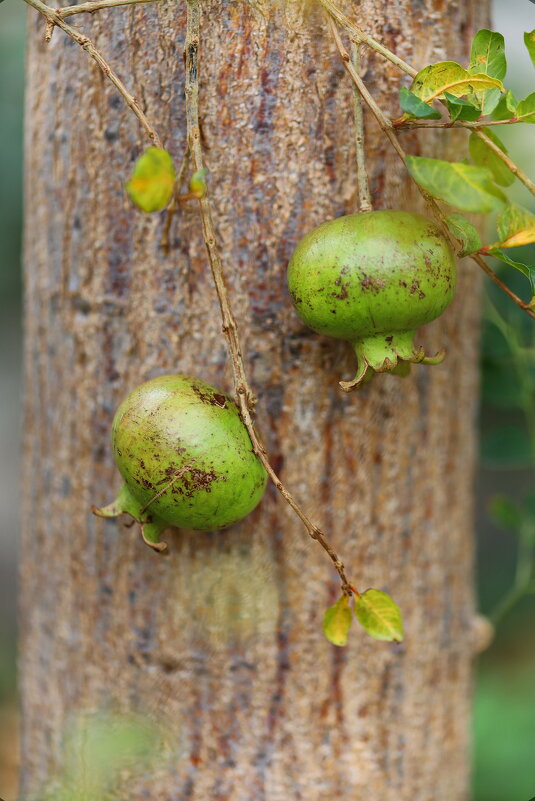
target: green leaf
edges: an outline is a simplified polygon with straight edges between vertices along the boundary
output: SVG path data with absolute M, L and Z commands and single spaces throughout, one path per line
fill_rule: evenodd
M 518 531 L 522 522 L 522 514 L 519 508 L 505 495 L 495 495 L 491 500 L 489 506 L 489 514 L 491 518 L 495 523 L 508 530 Z
M 476 121 L 481 115 L 481 110 L 475 105 L 465 100 L 456 97 L 448 92 L 444 92 L 444 95 L 449 114 L 452 121 Z
M 399 607 L 389 595 L 381 591 L 373 589 L 369 589 L 355 599 L 355 614 L 358 620 L 369 635 L 380 640 L 401 642 L 403 638 L 403 629 L 401 613 Z
M 535 29 L 531 31 L 524 33 L 524 42 L 525 44 L 533 64 L 535 67 Z
M 509 424 L 494 429 L 484 434 L 482 442 L 482 459 L 490 466 L 498 468 L 510 468 L 523 467 L 532 463 L 532 457 L 529 439 L 525 430 L 521 427 L 513 424 Z
M 346 646 L 348 634 L 352 621 L 352 614 L 349 605 L 349 597 L 344 593 L 336 603 L 325 612 L 323 623 L 323 630 L 326 637 L 332 644 L 339 646 Z
M 531 93 L 528 97 L 518 103 L 515 117 L 520 122 L 531 123 L 535 123 L 535 93 Z
M 205 167 L 204 169 L 198 171 L 194 173 L 190 180 L 189 185 L 189 190 L 192 195 L 198 199 L 202 198 L 206 194 L 207 188 L 206 184 L 205 177 L 208 171 Z
M 471 157 L 475 164 L 482 167 L 487 167 L 491 172 L 494 178 L 495 182 L 503 186 L 509 186 L 514 182 L 515 176 L 499 157 L 491 150 L 485 142 L 480 139 L 475 133 L 471 133 L 469 140 L 469 149 Z M 484 133 L 505 153 L 507 153 L 505 146 L 494 132 L 487 128 Z
M 483 246 L 478 232 L 473 224 L 465 217 L 458 213 L 452 213 L 446 217 L 446 222 L 451 233 L 461 244 L 461 250 L 456 254 L 460 257 L 469 255 L 477 251 Z
M 447 61 L 430 65 L 424 68 L 416 75 L 410 88 L 413 94 L 426 102 L 430 102 L 435 99 L 444 99 L 444 92 L 448 92 L 456 97 L 460 97 L 469 93 L 491 89 L 497 89 L 504 93 L 504 88 L 500 80 L 484 74 L 472 74 L 455 62 Z
M 482 28 L 475 36 L 472 43 L 469 72 L 476 74 L 482 74 L 501 80 L 505 77 L 507 67 L 505 55 L 505 45 L 503 36 L 499 33 Z M 496 89 L 482 90 L 475 89 L 475 98 L 484 115 L 490 114 L 500 101 L 500 91 Z
M 493 111 L 491 115 L 492 120 L 501 120 L 510 119 L 516 116 L 518 101 L 509 89 L 505 95 L 506 96 L 502 96 L 498 104 Z
M 522 207 L 515 204 L 508 204 L 499 216 L 497 220 L 497 229 L 500 240 L 495 246 L 502 248 L 508 248 L 526 245 L 535 242 L 535 215 Z
M 440 119 L 441 116 L 439 112 L 431 107 L 417 96 L 404 87 L 402 87 L 400 91 L 400 105 L 402 109 L 406 114 L 419 119 Z
M 139 157 L 134 166 L 131 177 L 126 185 L 126 189 L 133 203 L 144 212 L 152 212 L 161 210 L 166 207 L 172 197 L 176 176 L 171 156 L 167 151 L 154 147 L 150 147 Z
M 507 254 L 497 248 L 492 248 L 488 250 L 489 254 L 521 272 L 527 277 L 530 282 L 532 296 L 535 296 L 535 266 L 523 264 L 525 263 L 512 260 Z
M 475 36 L 472 43 L 469 70 L 472 73 L 482 73 L 501 80 L 505 77 L 507 67 L 505 55 L 505 44 L 503 35 L 497 32 L 491 31 L 487 29 L 481 29 Z
M 415 181 L 432 195 L 464 211 L 484 213 L 501 209 L 506 201 L 505 195 L 492 183 L 492 175 L 487 168 L 470 166 L 459 162 L 448 162 L 440 160 L 413 156 L 407 156 L 405 161 L 408 170 Z

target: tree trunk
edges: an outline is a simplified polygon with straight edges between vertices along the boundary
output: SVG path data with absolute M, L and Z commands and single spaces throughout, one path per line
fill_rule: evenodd
M 469 264 L 461 270 L 457 297 L 446 315 L 419 334 L 429 350 L 447 347 L 447 361 L 440 367 L 415 367 L 408 379 L 381 375 L 360 392 L 344 395 L 337 379 L 353 377 L 354 358 L 348 345 L 310 333 L 295 315 L 285 287 L 285 266 L 300 235 L 321 221 L 356 210 L 351 87 L 318 10 L 310 3 L 204 1 L 201 46 L 201 117 L 217 230 L 252 384 L 258 396 L 258 423 L 275 466 L 317 523 L 326 530 L 359 588 L 373 586 L 393 593 L 404 614 L 406 638 L 402 645 L 379 643 L 355 628 L 346 649 L 336 649 L 322 636 L 322 614 L 338 593 L 337 574 L 272 486 L 252 516 L 220 533 L 168 533 L 171 555 L 165 559 L 144 547 L 134 527 L 93 517 L 89 506 L 110 501 L 120 482 L 110 454 L 109 433 L 114 408 L 135 385 L 165 372 L 188 372 L 231 391 L 229 364 L 195 202 L 175 220 L 169 258 L 159 248 L 165 214 L 145 216 L 131 208 L 122 185 L 145 144 L 136 120 L 92 61 L 58 29 L 45 46 L 43 21 L 32 10 L 29 23 L 26 149 L 26 324 L 25 489 L 21 621 L 24 798 L 35 798 L 61 767 L 64 729 L 75 712 L 99 709 L 135 711 L 159 721 L 166 731 L 166 751 L 149 777 L 129 789 L 128 798 L 156 801 L 356 801 L 459 801 L 467 798 L 473 601 L 472 490 L 477 377 L 478 281 Z M 83 14 L 74 20 L 111 62 L 140 101 L 178 164 L 185 147 L 183 59 L 185 4 L 162 2 Z M 365 1 L 345 9 L 372 34 L 417 67 L 443 59 L 466 59 L 471 36 L 487 22 L 487 3 L 434 0 Z M 422 208 L 397 158 L 371 119 L 367 118 L 367 155 L 375 208 Z M 369 52 L 363 53 L 363 76 L 390 115 L 399 115 L 397 69 Z M 437 157 L 464 145 L 464 132 L 403 133 L 408 151 Z

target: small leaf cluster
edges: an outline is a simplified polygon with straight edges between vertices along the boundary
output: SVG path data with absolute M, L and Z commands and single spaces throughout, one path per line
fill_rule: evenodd
M 146 213 L 160 211 L 166 208 L 177 190 L 176 183 L 176 173 L 171 155 L 164 149 L 153 147 L 149 147 L 136 161 L 130 178 L 126 185 L 126 189 L 131 200 L 139 209 Z M 184 196 L 177 195 L 177 200 L 184 200 L 192 198 L 201 199 L 206 193 L 206 184 L 205 177 L 207 170 L 203 169 L 193 173 L 189 183 L 189 192 Z
M 360 624 L 368 634 L 378 640 L 399 642 L 403 641 L 403 627 L 400 609 L 391 597 L 384 592 L 374 589 L 369 589 L 362 593 L 355 593 L 354 600 L 354 614 Z M 339 646 L 346 646 L 353 617 L 351 609 L 351 596 L 344 593 L 335 604 L 326 610 L 323 621 L 323 630 L 326 637 L 332 644 Z
M 501 188 L 509 186 L 515 181 L 514 164 L 506 162 L 494 151 L 498 150 L 507 156 L 507 149 L 498 136 L 484 124 L 490 121 L 535 123 L 535 92 L 519 102 L 503 83 L 507 69 L 504 38 L 500 33 L 484 29 L 474 36 L 469 66 L 465 68 L 456 62 L 446 61 L 426 66 L 415 76 L 409 89 L 403 88 L 400 93 L 400 104 L 405 114 L 393 124 L 400 126 L 411 120 L 440 119 L 445 111 L 451 123 L 473 123 L 468 143 L 468 158 L 456 162 L 407 155 L 406 166 L 413 179 L 432 196 L 462 211 L 480 213 L 498 212 L 498 241 L 483 248 L 473 225 L 459 214 L 450 215 L 447 220 L 451 233 L 460 243 L 460 255 L 478 254 L 492 256 L 523 273 L 530 280 L 531 292 L 535 295 L 534 267 L 511 259 L 503 250 L 535 242 L 535 216 L 528 211 L 510 203 Z M 535 66 L 535 30 L 524 34 L 524 41 Z M 442 113 L 432 105 L 440 101 Z M 473 125 L 477 121 L 482 123 L 481 129 Z

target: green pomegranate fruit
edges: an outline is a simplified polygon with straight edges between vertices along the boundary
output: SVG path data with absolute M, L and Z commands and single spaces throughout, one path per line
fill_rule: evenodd
M 305 235 L 296 247 L 288 266 L 288 285 L 296 310 L 303 321 L 316 332 L 349 341 L 357 354 L 358 368 L 354 381 L 339 383 L 346 392 L 354 389 L 378 372 L 391 372 L 406 376 L 410 369 L 410 362 L 432 364 L 442 361 L 444 352 L 429 358 L 413 341 L 416 329 L 438 317 L 447 307 L 454 295 L 456 280 L 455 256 L 445 237 L 432 221 L 422 215 L 396 210 L 382 210 L 344 216 L 322 224 Z
M 227 527 L 249 514 L 259 503 L 264 493 L 267 477 L 264 467 L 253 451 L 251 441 L 236 406 L 228 396 L 201 380 L 184 375 L 165 375 L 150 380 L 133 390 L 117 409 L 112 426 L 112 444 L 115 461 L 125 483 L 115 501 L 107 507 L 92 509 L 99 516 L 110 517 L 126 512 L 141 524 L 144 540 L 157 550 L 164 550 L 167 546 L 159 541 L 159 535 L 168 526 L 200 530 L 213 530 Z

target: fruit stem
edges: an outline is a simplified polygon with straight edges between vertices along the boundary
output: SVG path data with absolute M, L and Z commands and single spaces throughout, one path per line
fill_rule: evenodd
M 356 86 L 353 86 L 354 104 L 355 146 L 356 150 L 357 172 L 357 187 L 359 203 L 359 212 L 367 212 L 373 210 L 368 177 L 366 169 L 365 144 L 364 123 L 361 95 Z M 351 52 L 353 67 L 357 73 L 359 70 L 359 62 L 361 45 L 353 42 L 351 48 Z

